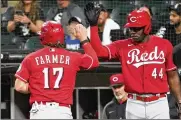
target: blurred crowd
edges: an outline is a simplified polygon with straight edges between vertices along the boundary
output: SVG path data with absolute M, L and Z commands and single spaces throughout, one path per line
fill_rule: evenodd
M 2 15 L 1 19 L 2 23 L 1 25 L 2 35 L 7 34 L 3 31 L 6 31 L 12 35 L 11 40 L 6 45 L 1 48 L 6 49 L 13 49 L 7 45 L 12 44 L 15 49 L 33 49 L 32 44 L 33 40 L 31 38 L 37 36 L 42 26 L 45 21 L 50 20 L 58 22 L 62 24 L 65 32 L 65 45 L 67 49 L 71 49 L 76 50 L 81 49 L 80 43 L 75 37 L 75 33 L 74 28 L 76 24 L 80 23 L 84 25 L 87 29 L 89 31 L 90 28 L 85 15 L 84 14 L 84 8 L 79 6 L 76 1 L 70 0 L 56 0 L 57 5 L 54 7 L 50 7 L 46 14 L 44 9 L 40 7 L 42 1 L 40 2 L 36 0 L 18 0 L 14 6 L 8 6 Z M 144 10 L 148 12 L 152 20 L 152 30 L 151 34 L 153 34 L 166 39 L 170 40 L 173 46 L 177 45 L 177 44 L 181 43 L 181 26 L 180 22 L 181 22 L 180 18 L 181 14 L 181 4 L 176 4 L 168 6 L 163 6 L 168 12 L 168 17 L 166 20 L 162 21 L 163 18 L 159 20 L 156 16 L 155 12 L 151 5 L 143 4 L 145 3 L 140 3 L 135 1 L 135 9 L 139 9 Z M 116 40 L 121 39 L 127 38 L 129 35 L 128 29 L 123 28 L 116 19 L 121 16 L 112 16 L 113 9 L 106 8 L 102 3 L 96 0 L 95 4 L 101 10 L 97 24 L 99 29 L 99 35 L 101 39 L 103 45 L 107 45 Z M 39 44 L 38 38 L 36 39 L 34 44 Z M 88 37 L 90 38 L 90 32 L 88 32 Z M 5 40 L 1 42 L 4 44 L 3 42 L 9 40 Z M 42 47 L 41 45 L 36 48 Z M 121 15 L 121 10 L 120 13 Z M 125 17 L 126 19 L 126 14 Z

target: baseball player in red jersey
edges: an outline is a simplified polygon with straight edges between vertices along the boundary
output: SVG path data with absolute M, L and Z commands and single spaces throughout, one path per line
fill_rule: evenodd
M 58 23 L 51 21 L 46 21 L 41 29 L 40 38 L 41 42 L 45 47 L 37 51 L 26 56 L 20 65 L 15 75 L 16 79 L 15 84 L 15 89 L 22 93 L 30 93 L 30 103 L 32 107 L 30 111 L 30 119 L 72 119 L 71 106 L 73 102 L 73 92 L 75 84 L 76 73 L 82 68 L 89 69 L 96 67 L 99 65 L 98 59 L 95 52 L 87 39 L 87 34 L 86 29 L 83 25 L 79 24 L 75 27 L 76 35 L 80 40 L 82 44 L 85 54 L 80 54 L 82 53 L 68 51 L 61 47 L 63 43 L 64 39 L 64 32 L 62 26 Z
M 128 99 L 126 109 L 126 119 L 169 119 L 169 110 L 167 98 L 166 94 L 169 90 L 169 86 L 173 93 L 178 103 L 181 103 L 181 90 L 180 83 L 177 71 L 172 59 L 172 45 L 168 40 L 160 38 L 155 36 L 149 35 L 151 28 L 151 22 L 150 17 L 147 12 L 139 10 L 135 10 L 130 13 L 127 18 L 127 24 L 124 26 L 130 29 L 129 30 L 131 37 L 127 39 L 121 40 L 116 41 L 111 44 L 106 46 L 102 46 L 98 34 L 97 20 L 100 10 L 91 3 L 88 3 L 85 7 L 85 14 L 91 26 L 91 44 L 94 49 L 99 57 L 107 58 L 109 60 L 113 58 L 119 59 L 122 65 L 122 72 L 124 76 L 125 80 L 125 90 L 128 94 Z

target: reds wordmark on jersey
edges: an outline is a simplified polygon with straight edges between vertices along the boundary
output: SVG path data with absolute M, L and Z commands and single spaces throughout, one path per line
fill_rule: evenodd
M 81 67 L 84 68 L 88 68 L 88 69 L 94 66 L 93 63 L 92 59 L 89 55 L 85 54 L 84 55 L 76 52 L 72 52 L 65 50 L 61 48 L 44 48 L 42 49 L 37 51 L 29 55 L 23 60 L 16 73 L 15 76 L 19 79 L 26 82 L 29 82 L 30 86 L 29 87 L 31 95 L 30 96 L 30 104 L 31 104 L 36 101 L 40 102 L 42 101 L 49 102 L 51 101 L 64 104 L 68 104 L 68 105 L 72 104 L 72 95 L 74 88 L 75 84 L 75 80 L 77 71 L 79 71 Z

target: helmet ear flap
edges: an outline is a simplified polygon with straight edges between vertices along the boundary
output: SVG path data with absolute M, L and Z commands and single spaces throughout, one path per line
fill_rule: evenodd
M 151 24 L 149 24 L 145 26 L 144 31 L 145 34 L 149 34 L 151 30 Z

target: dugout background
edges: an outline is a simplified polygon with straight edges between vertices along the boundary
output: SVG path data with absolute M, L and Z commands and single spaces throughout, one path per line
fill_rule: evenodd
M 29 105 L 28 102 L 28 95 L 25 95 L 15 92 L 13 88 L 14 84 L 14 74 L 16 70 L 24 55 L 25 55 L 32 51 L 22 51 L 20 52 L 14 49 L 16 45 L 9 44 L 13 35 L 7 32 L 6 27 L 7 21 L 3 19 L 3 15 L 5 11 L 8 6 L 12 6 L 18 1 L 12 0 L 13 1 L 2 0 L 1 3 L 1 51 L 2 49 L 1 58 L 1 113 L 1 118 L 13 119 L 17 119 L 28 118 Z M 120 64 L 116 62 L 101 62 L 101 66 L 95 70 L 89 71 L 81 71 L 77 76 L 76 87 L 74 91 L 74 105 L 72 106 L 72 110 L 74 118 L 77 119 L 82 118 L 87 116 L 92 117 L 88 114 L 98 115 L 98 118 L 100 118 L 102 110 L 105 104 L 112 99 L 113 95 L 111 91 L 108 86 L 109 80 L 110 75 L 120 72 L 121 70 Z M 119 23 L 121 27 L 125 24 L 126 20 L 126 15 L 133 9 L 138 6 L 142 4 L 146 4 L 150 6 L 153 12 L 153 16 L 161 23 L 165 23 L 169 22 L 168 6 L 173 5 L 179 2 L 181 0 L 112 0 L 114 1 L 108 0 L 93 0 L 103 4 L 106 8 L 112 11 L 111 16 L 115 21 Z M 56 0 L 40 0 L 40 4 L 46 14 L 50 7 L 56 6 Z M 89 0 L 72 0 L 83 8 L 88 1 Z M 30 44 L 33 46 L 32 49 L 37 47 L 37 37 L 33 37 Z

